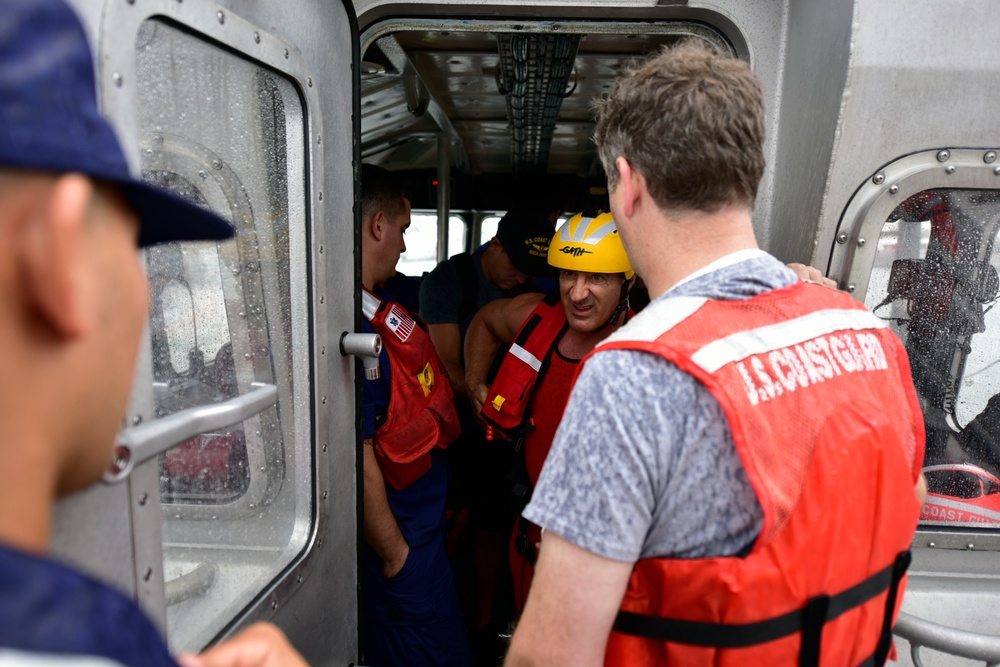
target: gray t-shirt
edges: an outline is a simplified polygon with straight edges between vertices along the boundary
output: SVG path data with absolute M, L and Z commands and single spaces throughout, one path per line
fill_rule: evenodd
M 531 501 L 523 513 L 527 519 L 602 557 L 628 562 L 650 557 L 698 558 L 735 555 L 748 550 L 759 533 L 764 516 L 736 450 L 721 405 L 701 383 L 659 355 L 633 350 L 600 350 L 583 365 Z M 770 255 L 744 252 L 733 262 L 686 280 L 650 305 L 679 296 L 740 300 L 796 283 L 797 275 Z M 628 324 L 618 334 L 627 338 Z

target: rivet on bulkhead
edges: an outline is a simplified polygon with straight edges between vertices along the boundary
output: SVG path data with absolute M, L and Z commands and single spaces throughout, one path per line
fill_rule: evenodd
M 951 158 L 950 151 L 945 149 L 938 152 L 936 156 L 939 162 L 944 162 Z
M 885 180 L 885 176 L 884 172 L 879 172 L 873 176 L 872 180 L 875 185 L 881 185 Z

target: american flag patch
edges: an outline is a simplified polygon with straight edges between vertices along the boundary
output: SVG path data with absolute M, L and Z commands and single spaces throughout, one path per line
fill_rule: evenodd
M 415 326 L 415 321 L 401 308 L 396 304 L 391 304 L 389 310 L 384 319 L 385 324 L 402 342 L 406 342 L 413 331 Z

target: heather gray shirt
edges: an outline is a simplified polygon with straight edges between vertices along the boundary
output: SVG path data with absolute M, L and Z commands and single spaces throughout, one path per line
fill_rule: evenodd
M 701 383 L 658 355 L 632 350 L 600 350 L 583 365 L 531 501 L 524 511 L 525 518 L 599 556 L 629 562 L 650 557 L 696 558 L 735 555 L 750 547 L 761 529 L 763 514 L 735 448 L 721 405 Z M 689 278 L 649 306 L 670 307 L 659 302 L 681 296 L 739 300 L 796 283 L 797 275 L 774 258 L 763 253 L 750 253 L 732 257 L 741 260 Z M 627 337 L 628 324 L 616 336 Z

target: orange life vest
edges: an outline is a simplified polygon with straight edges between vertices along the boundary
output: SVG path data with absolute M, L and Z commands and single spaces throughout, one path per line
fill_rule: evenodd
M 743 301 L 719 301 L 682 297 L 657 301 L 597 349 L 637 349 L 659 354 L 703 383 L 724 408 L 739 456 L 763 510 L 762 530 L 748 556 L 695 559 L 647 558 L 636 563 L 606 651 L 606 665 L 815 665 L 832 666 L 882 665 L 891 649 L 891 627 L 901 602 L 910 543 L 921 511 L 913 489 L 923 460 L 924 427 L 903 346 L 885 324 L 844 294 L 802 282 Z
M 530 491 L 536 485 L 570 395 L 572 384 L 579 361 L 565 360 L 558 352 L 556 343 L 552 354 L 547 360 L 546 371 L 537 382 L 531 412 L 533 429 L 525 434 L 518 453 Z M 541 537 L 540 528 L 520 515 L 516 520 L 510 543 L 509 555 L 515 607 L 518 612 L 522 611 L 533 579 L 535 561 L 537 557 L 535 545 L 539 543 Z
M 481 411 L 482 416 L 489 422 L 511 432 L 523 432 L 531 429 L 527 412 L 535 385 L 559 339 L 568 327 L 568 322 L 557 291 L 553 291 L 544 297 L 532 312 L 520 329 L 504 358 Z
M 430 452 L 436 448 L 444 448 L 460 434 L 460 426 L 455 409 L 453 391 L 424 324 L 420 319 L 395 302 L 379 300 L 367 291 L 364 298 L 379 301 L 373 315 L 368 318 L 374 331 L 380 334 L 390 361 L 391 372 L 390 401 L 386 420 L 375 433 L 373 443 L 384 478 L 397 490 L 404 489 L 425 474 L 431 467 Z

